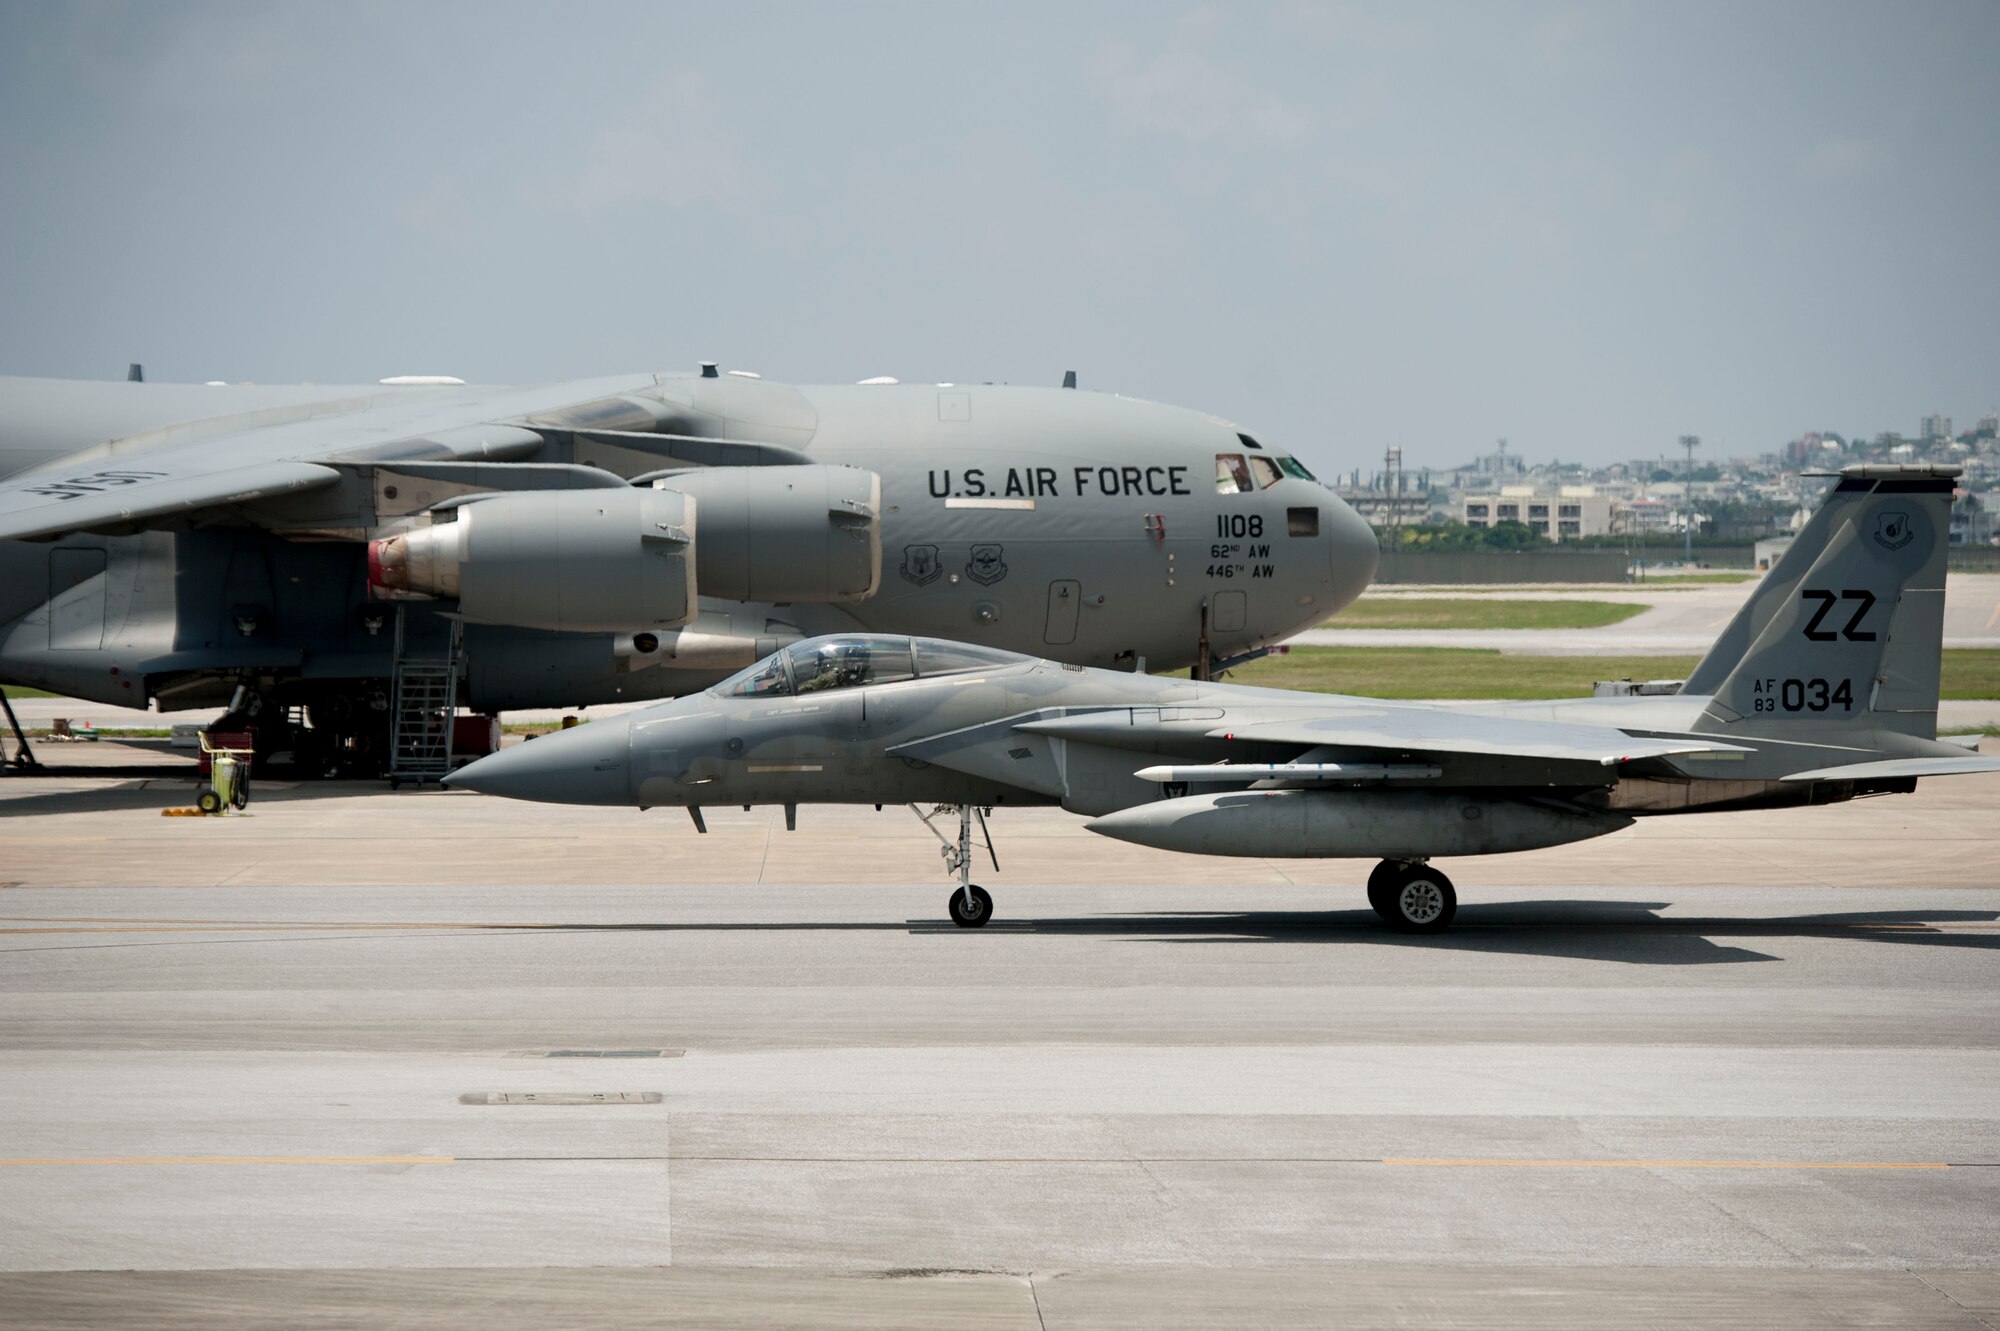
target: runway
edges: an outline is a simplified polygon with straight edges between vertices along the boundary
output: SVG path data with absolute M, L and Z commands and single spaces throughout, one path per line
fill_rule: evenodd
M 497 1318 L 700 1326 L 1608 1325 L 1989 1326 L 2000 1307 L 2000 832 L 1991 819 L 2000 777 L 1926 782 L 1918 795 L 1798 811 L 1658 820 L 1587 846 L 1450 864 L 1465 901 L 1453 933 L 1429 940 L 1391 934 L 1360 903 L 1358 863 L 1198 860 L 1099 840 L 1060 812 L 1000 811 L 997 922 L 979 933 L 948 927 L 934 846 L 906 811 L 807 809 L 790 835 L 774 811 L 711 813 L 709 837 L 667 812 L 540 808 L 446 792 L 392 795 L 359 783 L 261 787 L 249 818 L 162 820 L 178 778 L 0 781 L 0 1325 L 442 1325 Z
M 1608 601 L 1645 604 L 1650 608 L 1618 624 L 1586 629 L 1362 629 L 1341 627 L 1338 616 L 1326 626 L 1297 634 L 1289 641 L 1301 646 L 1482 648 L 1523 655 L 1664 655 L 1705 653 L 1759 582 L 1680 585 L 1665 577 L 1652 583 L 1602 588 L 1565 588 L 1553 586 L 1481 587 L 1476 595 L 1512 599 Z M 1954 573 L 1947 576 L 1943 646 L 1950 649 L 2000 649 L 2000 574 Z M 1464 587 L 1375 587 L 1368 596 L 1385 600 L 1418 600 L 1467 595 Z

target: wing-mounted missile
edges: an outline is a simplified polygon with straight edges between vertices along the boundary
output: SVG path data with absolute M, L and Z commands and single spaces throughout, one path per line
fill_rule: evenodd
M 1162 784 L 1217 783 L 1252 785 L 1262 783 L 1298 784 L 1343 784 L 1363 782 L 1434 780 L 1443 776 L 1443 767 L 1433 764 L 1349 762 L 1294 762 L 1290 763 L 1232 763 L 1189 765 L 1158 765 L 1141 769 L 1135 774 L 1139 779 Z
M 1557 800 L 1494 798 L 1446 791 L 1373 789 L 1334 791 L 1289 789 L 1190 796 L 1134 805 L 1091 820 L 1088 829 L 1113 838 L 1160 849 L 1201 854 L 1276 858 L 1363 857 L 1402 859 L 1502 853 L 1543 848 L 1596 837 L 1631 824 L 1632 818 Z

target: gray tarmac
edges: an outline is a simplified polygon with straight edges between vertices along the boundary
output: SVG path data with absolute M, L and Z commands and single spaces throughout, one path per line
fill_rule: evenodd
M 2000 1326 L 2000 777 L 1927 781 L 1916 795 L 1805 810 L 1656 820 L 1586 846 L 1450 864 L 1464 903 L 1452 934 L 1416 940 L 1387 931 L 1360 902 L 1361 862 L 1207 861 L 1105 842 L 1059 811 L 1001 811 L 996 923 L 977 933 L 949 927 L 935 845 L 905 810 L 805 809 L 793 834 L 774 810 L 712 812 L 706 838 L 673 813 L 526 806 L 453 792 L 389 793 L 362 783 L 260 783 L 248 817 L 162 819 L 193 785 L 163 745 L 66 748 L 106 774 L 0 779 L 0 1326 L 531 1325 L 1149 1327 L 1153 1326 Z

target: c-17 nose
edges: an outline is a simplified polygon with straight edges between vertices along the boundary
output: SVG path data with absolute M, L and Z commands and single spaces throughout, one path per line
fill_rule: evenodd
M 532 801 L 600 805 L 627 805 L 633 803 L 630 785 L 630 726 L 624 718 L 613 718 L 546 735 L 484 757 L 453 773 L 443 783 L 451 788 Z
M 1344 501 L 1329 492 L 1326 497 L 1324 530 L 1329 552 L 1332 608 L 1337 611 L 1352 602 L 1372 583 L 1380 558 L 1380 548 L 1373 528 Z

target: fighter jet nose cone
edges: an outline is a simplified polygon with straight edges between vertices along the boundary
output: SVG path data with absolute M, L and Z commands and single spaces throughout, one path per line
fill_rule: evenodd
M 543 736 L 482 758 L 452 774 L 445 783 L 451 788 L 531 801 L 621 806 L 632 802 L 629 779 L 629 727 L 623 719 L 596 722 Z

